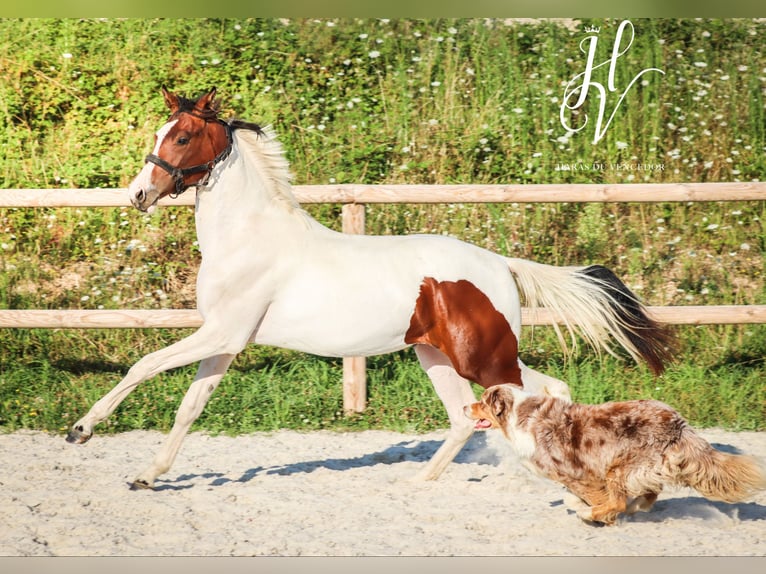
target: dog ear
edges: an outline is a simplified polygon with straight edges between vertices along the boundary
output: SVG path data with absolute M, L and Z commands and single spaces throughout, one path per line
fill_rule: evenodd
M 490 391 L 488 399 L 488 405 L 491 407 L 492 411 L 497 418 L 505 412 L 507 406 L 507 402 L 501 387 L 497 386 Z

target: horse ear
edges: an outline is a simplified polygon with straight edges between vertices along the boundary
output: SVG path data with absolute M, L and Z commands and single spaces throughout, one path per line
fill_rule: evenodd
M 200 97 L 195 104 L 195 109 L 200 112 L 209 111 L 216 111 L 213 105 L 216 92 L 216 88 L 212 87 L 209 92 Z
M 167 90 L 167 88 L 163 85 L 161 89 L 165 102 L 167 106 L 171 111 L 171 113 L 175 113 L 179 107 L 179 101 L 178 97 L 174 94 Z

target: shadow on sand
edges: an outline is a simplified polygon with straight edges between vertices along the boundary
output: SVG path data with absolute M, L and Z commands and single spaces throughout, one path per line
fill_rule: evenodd
M 263 474 L 293 475 L 302 473 L 307 474 L 321 468 L 340 472 L 352 469 L 394 464 L 402 462 L 426 463 L 443 443 L 439 440 L 410 440 L 394 444 L 382 450 L 350 458 L 328 458 L 268 467 L 261 466 L 248 469 L 238 478 L 232 479 L 222 473 L 184 474 L 173 479 L 157 480 L 155 491 L 172 491 L 193 488 L 198 480 L 209 481 L 206 486 L 217 487 L 233 482 L 246 483 Z M 662 495 L 650 512 L 622 518 L 627 522 L 657 523 L 672 519 L 699 519 L 709 521 L 732 520 L 747 521 L 766 520 L 766 506 L 747 502 L 732 504 L 708 500 L 698 496 L 669 498 L 663 500 Z M 493 449 L 488 447 L 485 433 L 475 433 L 452 464 L 465 464 L 472 463 L 498 467 L 502 459 Z M 741 450 L 732 445 L 712 443 L 716 449 L 733 454 L 741 454 Z M 672 497 L 674 492 L 670 489 L 665 496 Z M 551 506 L 557 506 L 564 501 L 554 501 Z
M 193 487 L 192 481 L 213 479 L 207 485 L 212 486 L 219 486 L 232 482 L 246 483 L 261 474 L 292 475 L 302 473 L 310 473 L 321 468 L 337 471 L 344 471 L 357 468 L 370 467 L 383 464 L 388 465 L 406 461 L 424 463 L 428 461 L 443 443 L 439 440 L 429 440 L 423 441 L 411 440 L 397 443 L 379 451 L 351 458 L 331 458 L 291 463 L 283 465 L 267 467 L 261 466 L 248 469 L 237 479 L 228 478 L 222 473 L 188 474 L 180 475 L 173 479 L 158 479 L 155 485 L 155 491 L 172 490 L 181 490 Z M 500 461 L 499 457 L 490 449 L 486 447 L 486 433 L 475 433 L 453 462 L 458 464 L 475 463 L 496 466 Z

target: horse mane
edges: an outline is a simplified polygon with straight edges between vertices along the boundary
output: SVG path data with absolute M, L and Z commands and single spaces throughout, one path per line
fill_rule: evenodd
M 270 125 L 263 127 L 258 124 L 238 119 L 231 119 L 225 122 L 238 137 L 243 156 L 257 157 L 260 161 L 253 162 L 257 170 L 260 171 L 265 180 L 271 183 L 270 189 L 273 198 L 289 212 L 304 212 L 291 190 L 291 183 L 292 175 L 289 171 L 289 163 L 286 159 L 282 145 L 277 138 L 276 133 Z M 196 108 L 197 100 L 177 95 L 178 107 L 173 116 L 183 113 L 189 113 L 206 121 L 224 121 L 218 118 L 220 107 L 217 102 L 211 102 L 208 108 L 201 111 Z
M 178 108 L 173 115 L 176 116 L 182 113 L 188 113 L 205 120 L 208 121 L 217 119 L 217 116 L 220 110 L 220 105 L 216 102 L 212 102 L 209 108 L 202 110 L 196 109 L 197 100 L 188 98 L 183 96 L 177 95 L 178 104 Z
M 242 129 L 254 131 L 262 135 L 264 133 L 264 129 L 258 124 L 251 122 L 246 121 L 239 119 L 232 119 L 227 122 L 233 130 Z
M 289 163 L 285 155 L 284 150 L 277 137 L 276 133 L 271 125 L 263 126 L 253 123 L 240 120 L 229 120 L 229 124 L 237 138 L 242 156 L 249 158 L 258 171 L 260 171 L 265 180 L 271 183 L 272 198 L 278 202 L 290 212 L 303 211 L 292 191 L 291 186 L 292 175 L 289 170 Z

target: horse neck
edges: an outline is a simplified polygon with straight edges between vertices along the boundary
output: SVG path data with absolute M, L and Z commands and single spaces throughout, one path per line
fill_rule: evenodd
M 225 250 L 230 243 L 227 238 L 231 237 L 231 241 L 246 242 L 258 241 L 259 234 L 269 234 L 279 230 L 280 235 L 293 233 L 321 226 L 301 208 L 290 189 L 286 171 L 279 177 L 278 167 L 269 166 L 265 160 L 248 150 L 248 144 L 243 145 L 235 133 L 233 148 L 228 158 L 214 169 L 207 187 L 198 190 L 196 205 L 196 223 L 198 239 L 203 255 L 220 245 Z M 266 237 L 264 244 L 274 243 L 271 238 Z

